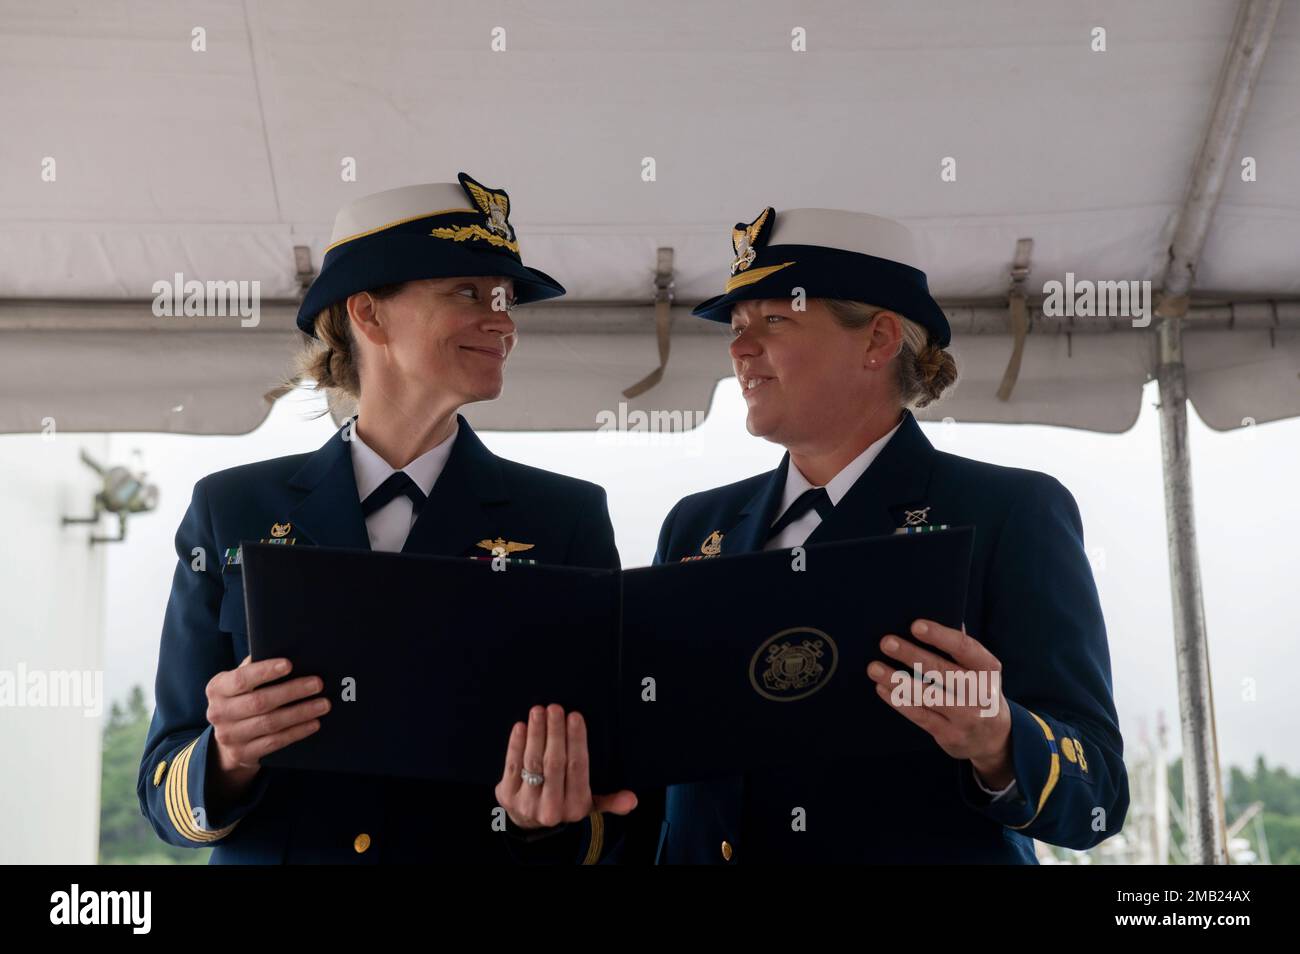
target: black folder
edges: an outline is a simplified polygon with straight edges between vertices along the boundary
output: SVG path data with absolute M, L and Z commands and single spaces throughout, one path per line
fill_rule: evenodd
M 610 764 L 617 668 L 618 577 L 610 571 L 505 563 L 506 571 L 493 571 L 493 562 L 351 549 L 243 543 L 241 556 L 250 649 L 253 661 L 284 656 L 294 663 L 290 676 L 320 675 L 333 706 L 317 732 L 261 760 L 268 766 L 490 783 L 500 780 L 511 725 L 526 718 L 530 705 L 556 703 L 587 717 L 591 756 L 603 774 Z
M 583 713 L 588 726 L 593 790 L 639 789 L 768 769 L 848 761 L 857 764 L 934 745 L 930 737 L 880 701 L 864 669 L 873 658 L 892 663 L 877 648 L 885 633 L 907 636 L 911 621 L 921 616 L 957 628 L 963 620 L 973 529 L 962 528 L 697 560 L 619 572 L 329 548 L 244 543 L 241 557 L 252 659 L 286 656 L 294 662 L 293 675 L 320 674 L 333 705 L 318 732 L 262 760 L 272 766 L 496 784 L 501 775 L 509 729 L 535 704 L 557 703 Z

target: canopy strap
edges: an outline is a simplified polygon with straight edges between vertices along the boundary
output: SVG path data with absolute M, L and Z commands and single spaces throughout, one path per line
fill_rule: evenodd
M 293 248 L 295 262 L 296 276 L 299 286 L 298 298 L 300 303 L 316 276 L 316 270 L 312 263 L 310 246 L 298 245 Z
M 654 303 L 657 341 L 659 356 L 659 366 L 633 385 L 622 391 L 623 396 L 629 399 L 637 397 L 657 385 L 662 378 L 669 358 L 671 329 L 674 318 L 672 307 L 674 295 L 673 266 L 673 248 L 667 247 L 657 249 Z
M 1011 285 L 1009 293 L 1009 314 L 1013 343 L 1012 353 L 997 392 L 997 397 L 1004 402 L 1009 400 L 1020 373 L 1026 336 L 1029 328 L 1026 289 L 1026 281 L 1030 271 L 1030 262 L 1033 244 L 1032 238 L 1022 238 L 1017 241 L 1015 255 L 1011 269 Z
M 296 244 L 293 248 L 295 267 L 295 276 L 299 286 L 296 298 L 297 302 L 301 303 L 317 274 L 312 262 L 310 246 Z M 282 382 L 263 394 L 263 399 L 268 405 L 272 405 L 280 398 L 296 389 L 300 382 L 297 376 L 291 380 Z

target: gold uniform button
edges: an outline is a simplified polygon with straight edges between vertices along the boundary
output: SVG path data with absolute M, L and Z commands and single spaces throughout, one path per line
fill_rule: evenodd
M 357 853 L 363 853 L 367 851 L 371 844 L 371 837 L 366 833 L 359 833 L 354 840 L 354 848 Z
M 731 844 L 724 839 L 721 844 L 721 854 L 725 861 L 730 861 L 733 856 L 733 849 Z
M 167 766 L 167 762 L 164 760 L 157 765 L 153 778 L 153 785 L 158 788 L 164 776 Z

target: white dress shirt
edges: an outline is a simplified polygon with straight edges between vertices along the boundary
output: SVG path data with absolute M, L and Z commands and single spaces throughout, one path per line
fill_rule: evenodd
M 406 495 L 400 494 L 365 518 L 371 550 L 397 552 L 402 549 L 416 516 L 413 503 Z M 362 502 L 389 477 L 399 469 L 392 466 L 364 442 L 354 427 L 351 442 L 351 458 L 359 497 Z M 413 480 L 426 497 L 430 494 L 448 459 L 458 432 L 458 426 L 448 438 L 401 469 Z
M 832 504 L 837 505 L 880 453 L 901 425 L 901 421 L 893 429 L 869 446 L 830 480 L 825 487 Z M 822 517 L 813 509 L 791 523 L 765 544 L 764 550 L 785 549 L 803 545 L 812 532 L 820 525 Z M 781 503 L 773 517 L 774 524 L 801 495 L 813 486 L 790 459 L 787 465 L 784 491 Z
M 826 484 L 825 489 L 832 504 L 837 505 L 869 467 L 901 425 L 901 421 L 892 430 L 870 445 Z M 790 524 L 765 544 L 764 550 L 788 549 L 797 546 L 802 546 L 822 521 L 822 516 L 812 509 Z M 787 464 L 785 485 L 781 503 L 773 518 L 773 525 L 803 493 L 814 487 L 790 459 Z M 972 768 L 972 775 L 977 786 L 996 801 L 1018 797 L 1018 792 L 1015 780 L 1001 790 L 989 789 Z

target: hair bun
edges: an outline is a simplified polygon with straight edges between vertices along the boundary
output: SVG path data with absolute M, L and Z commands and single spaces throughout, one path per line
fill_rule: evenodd
M 939 398 L 945 390 L 955 382 L 957 375 L 956 363 L 951 354 L 931 341 L 916 357 L 916 365 L 924 392 L 923 396 L 917 401 L 917 407 L 924 407 Z
M 945 356 L 945 352 L 930 340 L 917 356 L 916 362 L 918 369 L 922 372 L 923 378 L 928 380 L 937 373 Z

